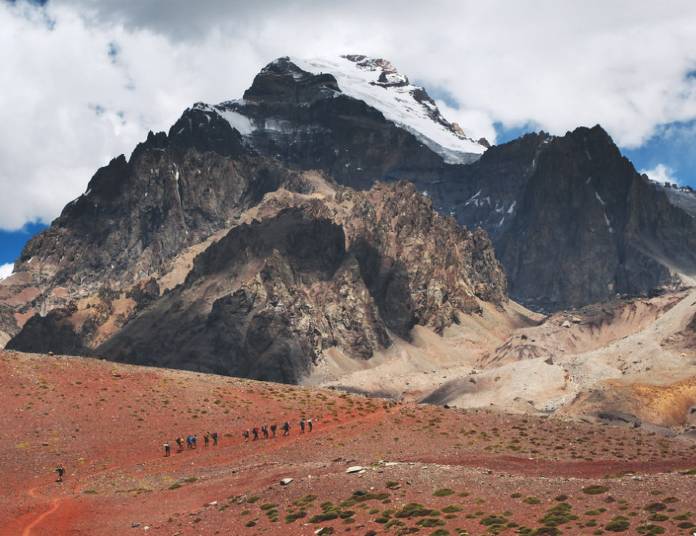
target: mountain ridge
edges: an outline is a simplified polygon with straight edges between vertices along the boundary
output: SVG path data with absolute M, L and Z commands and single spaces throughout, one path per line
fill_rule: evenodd
M 0 283 L 3 327 L 10 348 L 83 353 L 103 352 L 108 358 L 297 382 L 312 370 L 329 348 L 337 348 L 353 360 L 379 354 L 397 340 L 407 342 L 418 325 L 441 334 L 471 316 L 486 316 L 489 306 L 501 308 L 503 329 L 493 337 L 506 338 L 518 321 L 534 323 L 529 312 L 519 314 L 506 307 L 507 295 L 539 310 L 552 311 L 611 300 L 619 293 L 637 296 L 681 288 L 676 272 L 688 273 L 694 266 L 694 217 L 634 169 L 601 127 L 579 128 L 560 137 L 534 133 L 488 149 L 467 164 L 452 163 L 409 130 L 364 101 L 345 93 L 338 75 L 304 70 L 286 57 L 264 67 L 241 99 L 212 106 L 200 102 L 185 110 L 167 133 L 150 133 L 128 158 L 118 157 L 96 173 L 84 195 L 68 205 L 51 227 L 27 244 L 13 277 Z M 264 233 L 277 234 L 300 245 L 325 244 L 315 226 L 345 245 L 335 258 L 343 270 L 339 279 L 320 271 L 307 272 L 279 242 L 258 258 L 242 236 L 263 240 Z M 370 91 L 402 90 L 421 110 L 428 94 L 414 97 L 409 81 L 384 61 L 354 56 L 341 61 L 370 76 Z M 205 267 L 216 250 L 224 258 L 243 254 L 249 261 L 220 278 Z M 427 117 L 458 139 L 470 142 L 453 124 L 440 122 L 437 115 Z M 351 311 L 331 309 L 349 297 Z M 312 248 L 307 262 L 321 260 L 321 251 Z M 262 348 L 246 342 L 254 339 L 270 343 Z M 160 328 L 169 340 L 151 336 Z M 221 362 L 225 347 L 235 349 Z M 166 327 L 166 317 L 178 319 Z M 330 304 L 320 294 L 334 297 Z

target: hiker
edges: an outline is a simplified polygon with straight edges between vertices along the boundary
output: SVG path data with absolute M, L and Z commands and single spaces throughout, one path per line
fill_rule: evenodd
M 268 425 L 264 424 L 261 429 L 262 433 L 263 433 L 264 439 L 268 439 L 269 437 Z
M 182 452 L 183 450 L 183 438 L 181 437 L 177 437 L 175 441 L 176 441 L 178 448 L 178 452 Z
M 216 446 L 217 446 L 218 442 L 218 434 L 217 432 L 213 432 L 211 435 L 213 441 L 213 445 Z
M 63 482 L 63 476 L 65 472 L 65 470 L 61 463 L 56 467 L 55 472 L 56 472 L 58 477 L 56 481 L 59 482 Z
M 283 428 L 283 436 L 288 436 L 289 434 L 289 432 L 290 426 L 288 421 L 285 421 L 282 428 Z
M 204 436 L 204 446 L 207 447 L 209 446 L 210 436 L 209 432 L 206 432 Z
M 302 418 L 299 423 L 301 431 L 301 433 L 304 433 L 305 431 L 305 422 L 304 418 Z
M 164 456 L 166 457 L 170 456 L 171 450 L 171 448 L 169 442 L 165 442 L 163 446 L 164 450 Z
M 276 436 L 277 425 L 275 423 L 271 425 L 270 428 L 272 435 L 273 438 L 277 437 Z
M 250 431 L 247 429 L 248 430 L 244 430 L 242 434 L 244 438 L 244 440 L 246 443 L 249 439 L 250 435 Z
M 259 432 L 257 427 L 255 427 L 252 429 L 253 437 L 253 441 L 255 441 L 259 439 Z
M 313 427 L 313 423 L 312 418 L 309 418 L 307 421 L 308 431 L 311 432 L 312 432 Z

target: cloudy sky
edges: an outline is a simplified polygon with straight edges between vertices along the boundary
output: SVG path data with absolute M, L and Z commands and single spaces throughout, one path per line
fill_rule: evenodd
M 605 0 L 433 1 L 405 9 L 399 0 L 368 1 L 268 0 L 257 2 L 225 0 L 53 0 L 42 2 L 0 0 L 0 213 L 0 265 L 13 261 L 26 238 L 57 216 L 65 203 L 82 193 L 94 170 L 122 152 L 128 155 L 149 130 L 166 130 L 187 106 L 196 101 L 216 102 L 240 96 L 262 65 L 282 55 L 314 56 L 359 53 L 388 58 L 403 72 L 426 87 L 441 100 L 446 117 L 460 123 L 469 134 L 501 143 L 520 133 L 540 129 L 559 135 L 579 125 L 602 124 L 638 168 L 658 179 L 696 186 L 696 1 Z

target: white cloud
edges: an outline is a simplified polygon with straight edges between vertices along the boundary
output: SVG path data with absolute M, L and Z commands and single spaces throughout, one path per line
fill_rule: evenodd
M 4 279 L 8 277 L 12 274 L 14 265 L 12 264 L 14 263 L 8 263 L 4 264 L 0 264 L 0 280 Z
M 451 122 L 456 122 L 465 132 L 466 136 L 476 139 L 483 137 L 491 144 L 496 144 L 496 132 L 489 115 L 481 111 L 461 108 L 454 108 L 443 101 L 437 100 L 437 105 L 444 117 Z
M 643 169 L 639 172 L 645 174 L 652 180 L 661 184 L 669 183 L 674 184 L 679 184 L 679 182 L 673 174 L 674 173 L 673 169 L 665 165 L 660 163 L 651 169 Z
M 145 2 L 117 0 L 50 0 L 45 11 L 27 4 L 0 2 L 0 125 L 0 228 L 16 228 L 33 219 L 52 220 L 65 203 L 82 192 L 95 169 L 120 153 L 128 154 L 149 130 L 166 130 L 186 106 L 198 100 L 213 102 L 239 97 L 262 65 L 280 55 L 311 56 L 352 52 L 386 57 L 411 78 L 448 91 L 459 107 L 445 107 L 445 116 L 458 122 L 469 135 L 494 140 L 494 121 L 513 127 L 530 123 L 558 135 L 579 125 L 602 124 L 621 146 L 634 147 L 644 143 L 660 124 L 696 118 L 696 78 L 685 75 L 696 67 L 696 4 L 690 0 L 657 2 L 629 0 L 576 2 L 553 0 L 502 1 L 436 0 L 425 9 L 408 9 L 395 0 L 330 3 L 317 0 L 271 0 L 267 2 L 159 0 Z M 111 42 L 116 44 L 116 58 L 107 55 Z

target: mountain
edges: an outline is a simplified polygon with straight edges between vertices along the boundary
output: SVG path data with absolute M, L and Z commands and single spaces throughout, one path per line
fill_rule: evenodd
M 510 296 L 533 308 L 554 311 L 570 307 L 577 307 L 610 299 L 615 295 L 647 295 L 661 288 L 676 288 L 682 284 L 677 274 L 692 276 L 696 271 L 696 221 L 693 210 L 685 209 L 685 201 L 696 199 L 692 191 L 682 190 L 676 203 L 671 191 L 639 174 L 618 149 L 604 130 L 597 126 L 592 128 L 579 128 L 561 137 L 533 134 L 489 150 L 480 160 L 455 172 L 449 180 L 443 181 L 432 190 L 433 199 L 441 200 L 441 209 L 454 211 L 462 225 L 483 227 L 490 234 L 510 281 Z
M 459 126 L 447 122 L 424 90 L 413 86 L 387 60 L 345 55 L 341 58 L 305 60 L 281 58 L 264 67 L 242 99 L 214 106 L 198 105 L 213 117 L 227 117 L 242 133 L 243 142 L 254 151 L 279 160 L 292 168 L 320 169 L 338 183 L 360 189 L 369 188 L 377 180 L 408 180 L 432 198 L 436 209 L 470 228 L 480 226 L 488 232 L 507 273 L 511 297 L 537 310 L 555 311 L 611 299 L 617 294 L 640 295 L 680 286 L 679 275 L 695 275 L 696 195 L 688 189 L 665 188 L 639 174 L 601 127 L 581 128 L 558 137 L 539 132 L 487 150 L 487 141 L 468 139 Z
M 386 60 L 348 56 L 320 60 L 278 59 L 261 70 L 241 99 L 213 105 L 194 103 L 166 133 L 150 133 L 129 158 L 117 157 L 93 176 L 84 195 L 67 205 L 58 219 L 26 246 L 12 276 L 0 282 L 0 327 L 10 349 L 100 355 L 116 360 L 292 382 L 304 381 L 329 361 L 338 370 L 355 367 L 404 344 L 421 344 L 425 329 L 442 336 L 446 344 L 462 339 L 445 352 L 456 360 L 482 358 L 515 331 L 542 320 L 507 299 L 507 295 L 538 310 L 554 311 L 614 299 L 617 294 L 644 295 L 677 288 L 696 268 L 693 192 L 659 186 L 638 173 L 600 127 L 581 128 L 560 137 L 534 133 L 497 147 L 469 137 L 461 127 L 447 121 L 424 89 L 414 86 Z

